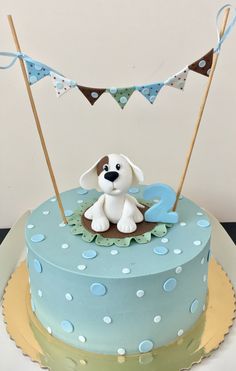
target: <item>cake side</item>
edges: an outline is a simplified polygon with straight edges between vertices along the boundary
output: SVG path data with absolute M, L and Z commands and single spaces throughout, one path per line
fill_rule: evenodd
M 207 278 L 211 228 L 208 218 L 203 210 L 189 200 L 182 198 L 179 203 L 178 210 L 181 222 L 169 229 L 167 235 L 163 238 L 152 237 L 150 242 L 146 244 L 131 243 L 129 247 L 106 247 L 84 242 L 80 236 L 72 236 L 69 226 L 60 226 L 60 217 L 54 201 L 49 200 L 34 211 L 30 217 L 26 229 L 26 238 L 29 251 L 28 258 L 32 303 L 32 307 L 41 323 L 54 336 L 78 348 L 99 353 L 113 354 L 145 352 L 173 341 L 193 326 L 203 311 L 207 293 Z M 86 200 L 100 195 L 93 190 L 81 195 L 81 188 L 62 193 L 63 202 L 67 209 L 72 211 Z M 145 187 L 138 187 L 134 196 L 141 199 Z M 31 240 L 39 234 L 44 234 L 44 239 L 38 243 Z

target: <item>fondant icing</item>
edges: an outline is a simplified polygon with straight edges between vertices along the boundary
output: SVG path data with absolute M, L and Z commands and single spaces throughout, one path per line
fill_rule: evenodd
M 183 227 L 179 222 L 169 228 L 165 238 L 152 236 L 146 243 L 139 244 L 133 239 L 129 246 L 102 246 L 93 241 L 89 243 L 83 240 L 82 235 L 73 235 L 71 225 L 65 225 L 61 228 L 61 217 L 56 203 L 49 199 L 32 212 L 27 222 L 25 232 L 28 249 L 28 264 L 30 280 L 32 307 L 37 317 L 46 329 L 50 328 L 52 335 L 73 346 L 92 352 L 123 355 L 149 351 L 176 340 L 192 327 L 202 313 L 207 297 L 207 279 L 211 229 L 210 221 L 206 213 L 191 201 L 183 197 L 179 202 L 177 210 L 181 220 L 187 224 Z M 100 195 L 96 190 L 81 192 L 81 188 L 64 192 L 61 196 L 65 209 L 73 212 L 91 199 L 97 199 Z M 139 186 L 135 198 L 142 199 L 146 186 Z M 45 238 L 39 242 L 32 241 L 31 237 L 38 234 L 43 234 Z M 43 214 L 44 209 L 50 211 L 46 218 Z M 167 253 L 158 254 L 154 251 L 167 251 Z M 78 193 L 83 203 L 78 204 Z M 34 229 L 29 229 L 27 225 L 34 225 Z M 194 244 L 194 241 L 201 241 L 201 244 Z M 61 248 L 65 243 L 68 248 Z M 90 254 L 89 250 L 97 253 Z M 208 221 L 202 224 L 201 220 Z

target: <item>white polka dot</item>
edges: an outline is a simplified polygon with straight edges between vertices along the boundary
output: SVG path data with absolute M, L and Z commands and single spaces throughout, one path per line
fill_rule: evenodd
M 204 214 L 201 212 L 197 212 L 197 214 L 198 216 L 202 216 Z
M 123 274 L 128 274 L 132 271 L 128 268 L 123 268 L 122 271 Z
M 59 225 L 59 227 L 65 227 L 67 225 L 63 222 L 62 221 Z
M 203 265 L 205 261 L 205 260 L 204 256 L 201 260 L 201 264 Z
M 205 274 L 203 277 L 203 282 L 206 282 L 207 278 L 207 276 Z
M 186 222 L 180 222 L 180 226 L 186 226 Z
M 115 87 L 111 87 L 110 90 L 111 95 L 112 94 L 116 94 L 117 92 L 117 88 Z
M 49 327 L 47 327 L 47 330 L 50 335 L 52 334 L 52 329 Z
M 86 338 L 82 335 L 79 336 L 79 341 L 83 343 L 87 342 L 86 341 Z
M 55 202 L 56 200 L 56 198 L 51 198 L 50 200 L 51 202 Z
M 163 243 L 167 243 L 169 241 L 168 238 L 165 237 L 161 239 L 162 244 Z
M 207 310 L 206 309 L 206 305 L 204 303 L 203 307 L 203 311 Z
M 144 95 L 148 95 L 149 93 L 149 88 L 144 88 L 143 87 L 142 92 Z
M 65 296 L 66 300 L 71 301 L 73 300 L 73 296 L 69 293 L 66 293 Z
M 151 95 L 153 96 L 150 96 L 149 100 L 151 100 L 149 101 L 153 103 L 155 100 L 156 96 L 155 95 Z
M 107 316 L 106 315 L 103 319 L 103 321 L 107 324 L 111 324 L 112 320 L 111 317 Z
M 202 68 L 206 66 L 206 61 L 205 60 L 201 60 L 198 65 L 199 65 L 200 68 Z
M 69 248 L 69 244 L 65 243 L 61 245 L 62 250 L 63 249 L 65 249 Z
M 119 254 L 118 250 L 111 250 L 110 254 L 114 256 L 115 255 Z
M 158 203 L 161 201 L 157 199 L 154 199 L 153 202 Z
M 38 296 L 41 297 L 43 296 L 43 294 L 41 290 L 39 288 L 38 292 Z
M 43 210 L 43 215 L 47 215 L 51 212 L 49 210 L 45 210 L 44 212 Z
M 139 290 L 136 292 L 136 296 L 139 298 L 143 297 L 145 293 L 144 290 Z
M 173 253 L 174 251 L 174 254 L 178 255 L 182 253 L 182 250 L 180 249 L 174 249 Z
M 183 195 L 180 195 L 179 198 L 179 200 L 182 200 L 183 199 Z
M 159 323 L 161 321 L 161 317 L 162 316 L 159 315 L 155 316 L 153 320 L 155 323 Z
M 178 274 L 182 272 L 182 267 L 180 266 L 176 268 L 175 272 Z
M 84 202 L 82 201 L 84 200 L 79 199 L 78 201 L 77 199 L 77 203 L 79 203 L 79 204 Z
M 126 104 L 128 100 L 127 99 L 125 96 L 122 96 L 119 100 L 121 104 Z
M 177 336 L 182 336 L 184 332 L 183 329 L 180 329 L 177 334 L 179 335 Z
M 86 269 L 88 267 L 85 265 L 79 265 L 77 266 L 78 270 L 82 271 Z
M 28 224 L 27 227 L 29 229 L 31 229 L 35 227 L 33 224 Z
M 125 355 L 126 354 L 126 350 L 123 348 L 119 348 L 117 351 L 118 354 L 121 355 Z
M 194 245 L 199 246 L 201 245 L 201 241 L 199 240 L 195 240 L 193 243 Z
M 99 96 L 97 92 L 92 92 L 91 95 L 94 99 L 98 98 L 98 96 Z
M 211 72 L 211 69 L 208 69 L 207 74 L 209 76 Z

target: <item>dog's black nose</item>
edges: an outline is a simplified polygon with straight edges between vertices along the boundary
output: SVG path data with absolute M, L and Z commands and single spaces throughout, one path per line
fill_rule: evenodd
M 109 171 L 111 172 L 106 172 L 104 176 L 104 178 L 112 182 L 113 182 L 118 178 L 119 174 L 118 172 L 114 171 Z

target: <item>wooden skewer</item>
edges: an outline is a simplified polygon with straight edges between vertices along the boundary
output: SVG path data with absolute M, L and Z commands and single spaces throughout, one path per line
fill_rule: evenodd
M 189 150 L 187 154 L 185 165 L 177 191 L 176 196 L 176 200 L 172 211 L 176 211 L 177 205 L 179 201 L 179 197 L 182 191 L 184 183 L 188 169 L 192 154 L 200 126 L 203 114 L 207 100 L 209 92 L 213 78 L 217 63 L 219 55 L 219 53 L 215 53 L 213 59 L 213 61 L 207 85 L 204 94 L 203 94 L 198 115 L 195 125 L 195 127 L 194 131 Z M 227 8 L 224 13 L 224 17 L 220 33 L 220 38 L 224 34 L 228 19 L 230 10 L 230 8 Z
M 64 222 L 64 223 L 68 224 L 65 216 L 64 210 L 59 192 L 54 174 L 49 156 L 45 141 L 42 130 L 39 118 L 34 100 L 30 85 L 28 79 L 26 70 L 23 59 L 19 58 L 20 64 L 24 79 L 27 91 L 35 121 L 40 140 L 49 172 L 55 193 L 60 211 Z M 8 15 L 7 17 L 16 48 L 17 52 L 21 52 L 21 50 L 19 42 L 15 28 L 12 16 Z

